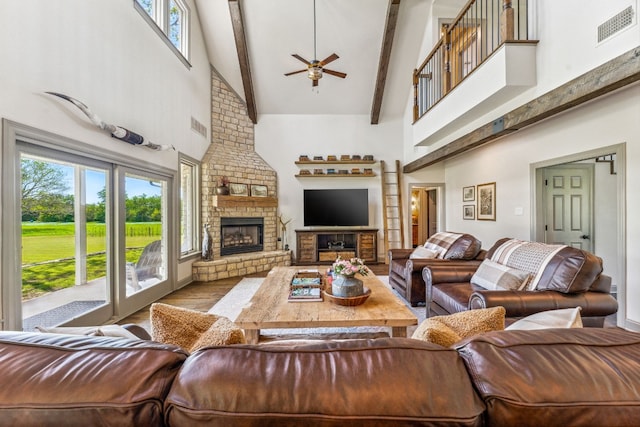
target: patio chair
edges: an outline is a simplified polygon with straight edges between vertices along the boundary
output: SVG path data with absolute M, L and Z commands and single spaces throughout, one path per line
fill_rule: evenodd
M 162 244 L 161 240 L 157 240 L 148 244 L 144 249 L 140 257 L 136 263 L 130 262 L 127 263 L 127 285 L 131 286 L 136 291 L 141 290 L 140 282 L 143 281 L 154 278 L 161 279 L 162 275 L 160 271 L 162 264 Z

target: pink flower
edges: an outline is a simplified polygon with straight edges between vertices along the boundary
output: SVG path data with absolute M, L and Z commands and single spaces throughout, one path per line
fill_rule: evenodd
M 368 269 L 362 260 L 358 258 L 352 258 L 349 260 L 345 260 L 338 257 L 333 266 L 333 270 L 335 274 L 347 276 L 353 276 L 358 273 L 364 276 L 368 274 Z

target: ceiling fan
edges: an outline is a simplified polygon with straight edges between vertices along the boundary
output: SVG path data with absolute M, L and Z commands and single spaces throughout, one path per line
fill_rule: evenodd
M 314 27 L 314 58 L 312 61 L 308 61 L 296 53 L 291 55 L 307 65 L 306 69 L 286 73 L 285 76 L 288 76 L 300 73 L 307 72 L 307 77 L 312 80 L 312 87 L 318 86 L 318 82 L 324 73 L 341 78 L 345 78 L 348 74 L 324 68 L 324 66 L 339 58 L 339 57 L 335 52 L 328 57 L 321 61 L 317 60 L 316 50 L 317 46 L 316 23 L 316 2 L 314 1 L 314 13 L 313 17 Z

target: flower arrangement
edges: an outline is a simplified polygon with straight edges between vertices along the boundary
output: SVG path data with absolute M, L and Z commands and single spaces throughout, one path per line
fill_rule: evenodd
M 362 259 L 356 258 L 352 258 L 348 260 L 338 257 L 332 266 L 334 274 L 346 276 L 354 276 L 357 272 L 366 277 L 369 271 Z
M 219 186 L 226 187 L 227 187 L 230 182 L 229 178 L 226 176 L 222 176 L 219 180 Z

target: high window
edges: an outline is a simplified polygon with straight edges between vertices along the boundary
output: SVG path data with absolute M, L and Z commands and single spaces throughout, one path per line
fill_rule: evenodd
M 180 59 L 189 67 L 189 39 L 190 17 L 189 9 L 183 0 L 134 0 L 134 6 L 149 23 L 154 30 L 158 33 L 171 49 L 175 51 Z

